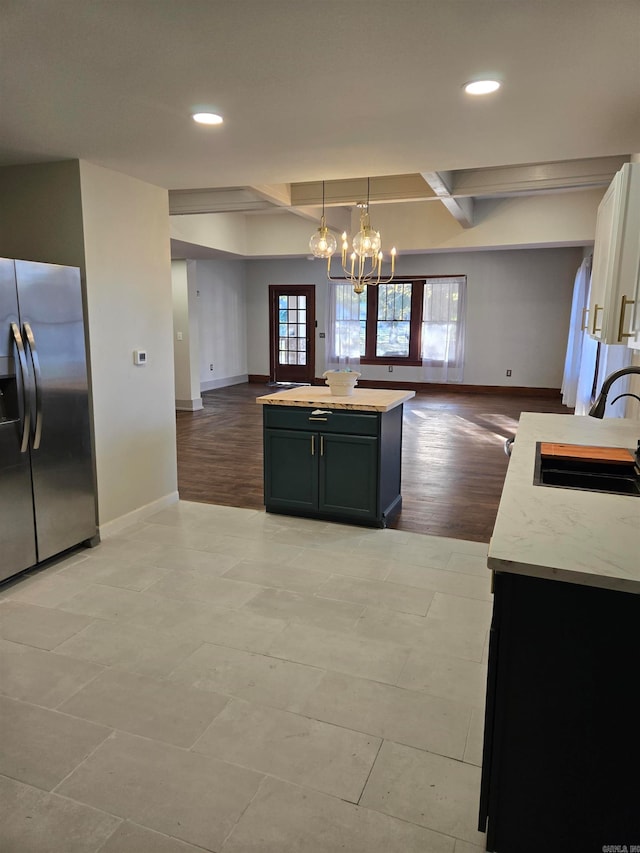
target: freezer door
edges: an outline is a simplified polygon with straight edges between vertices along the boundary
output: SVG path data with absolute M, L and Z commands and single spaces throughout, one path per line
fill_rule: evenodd
M 22 455 L 19 451 L 18 424 L 5 422 L 0 422 L 0 582 L 5 579 L 34 565 L 36 561 L 35 532 L 29 460 L 28 452 Z
M 96 515 L 93 458 L 92 454 L 83 313 L 79 270 L 75 268 L 21 261 L 15 261 L 21 327 L 27 348 L 34 381 L 32 400 L 31 459 L 38 561 L 43 560 L 94 536 L 96 532 Z
M 23 437 L 28 426 L 25 422 L 23 375 L 21 369 L 19 353 L 14 331 L 18 333 L 18 342 L 22 344 L 20 333 L 14 263 L 11 259 L 0 259 L 0 581 L 36 564 L 35 529 L 32 496 L 29 452 Z

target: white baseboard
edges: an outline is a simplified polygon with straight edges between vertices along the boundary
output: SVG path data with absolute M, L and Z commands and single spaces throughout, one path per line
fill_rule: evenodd
M 201 397 L 197 397 L 199 398 L 188 400 L 175 400 L 175 407 L 177 411 L 197 411 L 203 409 L 203 405 Z
M 240 384 L 248 382 L 248 374 L 244 374 L 220 379 L 209 380 L 205 382 L 201 382 L 201 392 L 231 386 L 236 384 Z
M 105 539 L 118 534 L 126 528 L 131 526 L 172 505 L 179 500 L 179 493 L 175 491 L 159 499 L 132 511 L 111 521 L 99 526 L 100 539 Z

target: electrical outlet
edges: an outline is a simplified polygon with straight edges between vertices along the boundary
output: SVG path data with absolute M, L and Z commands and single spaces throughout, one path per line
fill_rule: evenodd
M 213 364 L 211 363 L 209 367 L 210 371 L 213 371 Z
M 511 377 L 512 375 L 512 371 L 511 369 L 507 369 L 506 371 L 506 375 L 507 377 Z
M 394 366 L 390 365 L 388 367 L 388 372 L 391 373 L 393 372 L 393 367 Z

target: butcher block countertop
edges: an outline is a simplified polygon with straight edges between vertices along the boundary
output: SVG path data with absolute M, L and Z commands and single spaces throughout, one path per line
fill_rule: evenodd
M 587 416 L 523 413 L 520 419 L 488 554 L 489 569 L 640 594 L 640 499 L 634 496 L 534 485 L 534 472 L 537 442 L 588 446 L 590 451 L 596 448 L 621 448 L 634 451 L 640 438 L 640 420 L 607 418 L 601 420 Z
M 415 391 L 402 391 L 390 389 L 356 388 L 351 396 L 340 396 L 332 395 L 331 390 L 328 386 L 302 386 L 281 391 L 260 397 L 256 399 L 257 404 L 298 407 L 323 407 L 334 409 L 386 412 L 402 404 L 415 396 Z

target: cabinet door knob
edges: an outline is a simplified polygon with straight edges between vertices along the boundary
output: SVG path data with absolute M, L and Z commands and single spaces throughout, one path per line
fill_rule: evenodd
M 621 304 L 619 317 L 618 336 L 618 342 L 623 342 L 623 339 L 634 337 L 635 333 L 633 332 L 623 332 L 624 326 L 625 312 L 627 305 L 631 305 L 635 304 L 635 300 L 626 298 L 628 297 L 623 294 L 621 298 Z

